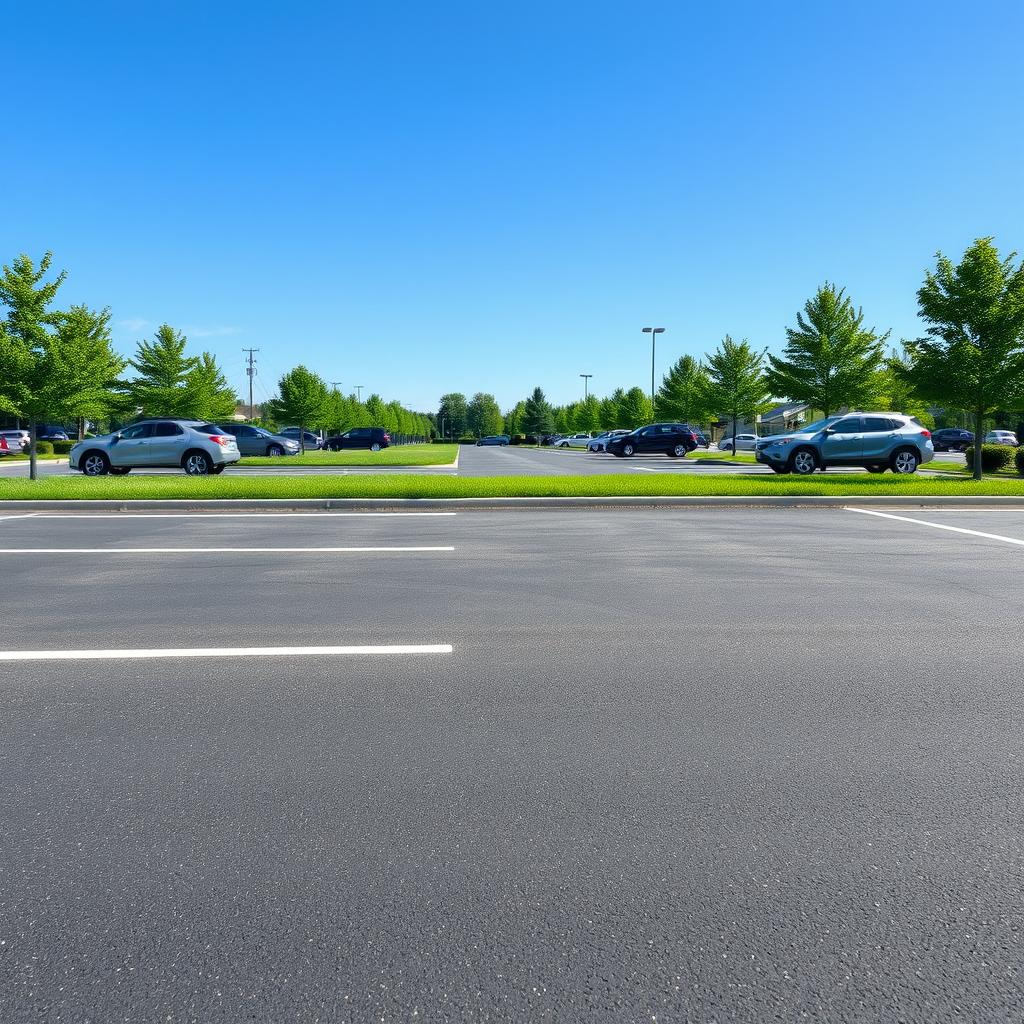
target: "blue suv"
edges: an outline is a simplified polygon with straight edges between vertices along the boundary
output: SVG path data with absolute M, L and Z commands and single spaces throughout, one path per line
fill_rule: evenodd
M 895 413 L 849 413 L 823 419 L 788 434 L 768 437 L 758 441 L 755 451 L 756 460 L 771 467 L 775 472 L 805 475 L 834 466 L 860 466 L 875 474 L 890 469 L 897 474 L 913 474 L 920 464 L 933 460 L 934 451 L 930 432 L 913 417 Z

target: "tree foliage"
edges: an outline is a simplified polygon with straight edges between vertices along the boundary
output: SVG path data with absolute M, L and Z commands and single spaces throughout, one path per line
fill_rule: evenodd
M 437 415 L 438 428 L 443 430 L 444 436 L 457 437 L 462 436 L 467 429 L 468 406 L 465 397 L 462 393 L 450 393 L 442 396 Z
M 701 423 L 708 414 L 706 403 L 708 384 L 707 373 L 691 355 L 683 355 L 670 369 L 656 395 L 655 412 L 658 419 L 694 423 Z
M 548 403 L 543 390 L 537 386 L 525 403 L 523 417 L 523 428 L 526 433 L 541 436 L 552 432 L 554 427 L 552 406 Z
M 486 393 L 479 392 L 474 395 L 467 408 L 467 427 L 469 432 L 478 437 L 495 435 L 501 433 L 504 423 L 500 408 L 494 396 Z
M 307 430 L 321 426 L 328 413 L 328 388 L 323 379 L 303 365 L 299 365 L 282 376 L 278 385 L 278 396 L 269 403 L 272 417 L 279 424 L 298 426 L 300 430 L 300 447 L 304 450 L 303 434 Z
M 870 404 L 878 392 L 884 355 L 883 344 L 890 334 L 879 335 L 872 329 L 865 328 L 863 310 L 854 307 L 844 290 L 826 282 L 797 314 L 797 327 L 786 329 L 787 341 L 782 357 L 770 356 L 766 375 L 768 390 L 778 397 L 805 403 L 827 416 L 839 408 L 863 408 Z
M 709 407 L 718 410 L 718 414 L 728 416 L 732 425 L 732 436 L 736 434 L 738 421 L 743 418 L 753 422 L 759 414 L 767 408 L 769 391 L 766 383 L 763 366 L 764 352 L 755 352 L 745 339 L 738 343 L 727 334 L 719 346 L 708 358 L 706 368 L 708 383 L 706 395 Z

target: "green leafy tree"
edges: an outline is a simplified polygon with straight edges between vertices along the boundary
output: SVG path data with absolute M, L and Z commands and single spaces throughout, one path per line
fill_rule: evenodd
M 575 419 L 575 425 L 577 430 L 589 432 L 597 431 L 601 426 L 600 403 L 596 396 L 590 394 L 584 401 L 578 404 Z
M 282 376 L 278 386 L 278 397 L 271 401 L 272 413 L 276 423 L 299 426 L 300 449 L 304 451 L 304 432 L 321 425 L 328 414 L 328 387 L 321 377 L 304 366 L 300 365 Z
M 976 440 L 984 437 L 985 417 L 1003 408 L 1012 408 L 1024 399 L 1024 263 L 1014 266 L 1015 252 L 1002 260 L 990 237 L 978 239 L 967 249 L 958 265 L 937 252 L 935 271 L 928 271 L 918 294 L 919 315 L 925 321 L 927 337 L 909 343 L 906 349 L 914 388 L 925 399 L 938 404 L 968 409 L 973 417 Z M 981 445 L 975 445 L 974 479 L 982 479 Z
M 187 343 L 186 336 L 165 323 L 155 333 L 153 341 L 140 341 L 134 358 L 128 364 L 137 371 L 137 375 L 123 384 L 122 389 L 129 406 L 146 417 L 166 417 L 187 418 L 192 415 L 192 397 L 189 392 L 189 379 L 200 367 L 200 358 L 185 355 Z
M 783 356 L 768 356 L 767 389 L 776 396 L 804 403 L 828 416 L 842 407 L 863 408 L 873 403 L 881 383 L 879 377 L 884 358 L 884 343 L 890 332 L 881 335 L 863 325 L 863 310 L 854 307 L 844 290 L 826 282 L 797 314 L 797 327 L 786 329 L 787 341 Z
M 728 416 L 732 425 L 732 437 L 736 436 L 738 422 L 742 417 L 753 423 L 758 415 L 767 408 L 769 391 L 765 379 L 763 362 L 764 352 L 755 352 L 746 341 L 736 342 L 727 334 L 718 349 L 707 358 L 706 370 L 708 382 L 706 397 L 708 407 Z
M 600 402 L 600 427 L 605 430 L 619 429 L 622 416 L 621 407 L 625 394 L 624 390 L 620 388 L 614 391 L 612 395 L 604 398 Z
M 899 412 L 916 417 L 925 427 L 935 428 L 935 419 L 926 403 L 916 391 L 913 368 L 908 358 L 902 357 L 896 350 L 891 350 L 879 375 L 879 386 L 876 401 L 865 408 Z
M 477 392 L 467 406 L 467 425 L 469 432 L 478 437 L 501 434 L 503 426 L 503 418 L 498 403 L 492 394 Z
M 504 433 L 510 436 L 523 432 L 523 418 L 525 414 L 525 401 L 520 401 L 506 414 L 504 424 Z
M 238 395 L 228 384 L 213 355 L 208 352 L 203 352 L 197 361 L 195 368 L 188 373 L 184 383 L 185 394 L 180 405 L 187 410 L 186 416 L 218 422 L 231 420 L 238 404 Z
M 387 417 L 385 405 L 381 397 L 375 393 L 369 396 L 365 403 L 367 415 L 372 419 L 371 426 L 382 427 L 387 429 L 385 421 Z
M 658 419 L 674 420 L 686 423 L 697 424 L 704 422 L 709 414 L 705 403 L 708 386 L 707 373 L 691 355 L 683 355 L 670 369 L 656 395 L 655 412 Z
M 8 309 L 0 331 L 0 407 L 28 420 L 30 433 L 30 478 L 37 479 L 36 438 L 38 424 L 46 418 L 69 419 L 101 407 L 111 382 L 123 365 L 110 348 L 108 311 L 94 312 L 83 306 L 74 306 L 66 314 L 49 309 L 66 275 L 62 272 L 52 281 L 45 281 L 52 264 L 52 255 L 46 252 L 37 268 L 31 258 L 22 254 L 0 273 L 0 303 Z
M 632 429 L 651 422 L 654 417 L 649 394 L 639 387 L 633 387 L 628 390 L 620 403 L 619 415 L 620 425 L 625 428 Z
M 538 440 L 544 435 L 552 432 L 554 428 L 553 413 L 552 408 L 547 401 L 543 391 L 540 387 L 536 387 L 531 395 L 525 402 L 523 417 L 523 428 L 526 433 L 537 435 Z
M 445 437 L 453 437 L 457 438 L 463 435 L 467 428 L 468 409 L 466 400 L 464 395 L 460 393 L 450 393 L 442 396 L 437 415 L 438 426 Z

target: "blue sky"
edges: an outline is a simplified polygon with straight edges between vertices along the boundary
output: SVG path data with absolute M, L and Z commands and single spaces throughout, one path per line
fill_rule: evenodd
M 578 398 L 581 372 L 593 373 L 592 390 L 649 384 L 648 323 L 663 325 L 658 370 L 680 355 L 708 352 L 726 332 L 777 351 L 805 298 L 826 278 L 845 285 L 870 322 L 898 337 L 917 334 L 915 291 L 937 248 L 956 255 L 975 237 L 992 233 L 1002 249 L 1024 248 L 1024 131 L 1020 59 L 1024 6 L 1019 3 L 534 3 L 178 3 L 13 4 L 4 14 L 0 259 L 50 250 L 70 274 L 62 299 L 111 306 L 122 350 L 167 320 L 216 353 L 239 392 L 244 385 L 242 346 L 260 347 L 257 396 L 268 395 L 280 373 L 301 360 L 325 376 L 431 411 L 444 390 L 491 391 L 505 408 L 539 383 L 556 403 Z

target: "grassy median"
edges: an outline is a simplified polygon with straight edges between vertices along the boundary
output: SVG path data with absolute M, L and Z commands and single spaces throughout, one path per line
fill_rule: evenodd
M 336 452 L 324 451 L 308 451 L 300 455 L 279 457 L 245 456 L 240 463 L 247 466 L 267 465 L 288 467 L 305 465 L 324 466 L 370 466 L 374 465 L 389 466 L 418 466 L 449 465 L 453 463 L 458 453 L 458 444 L 446 445 L 406 445 L 386 448 L 378 452 L 366 450 L 352 450 Z
M 945 496 L 992 495 L 1024 496 L 1024 479 L 1008 480 L 987 479 L 978 484 L 970 479 L 848 475 L 817 475 L 809 479 L 743 475 L 618 475 L 467 478 L 429 475 L 298 476 L 280 477 L 230 475 L 230 471 L 218 477 L 196 478 L 183 475 L 115 478 L 110 477 L 56 476 L 34 481 L 22 478 L 0 480 L 0 500 L 83 499 L 163 499 L 442 498 L 481 497 L 742 496 L 752 497 L 832 495 L 837 496 Z

